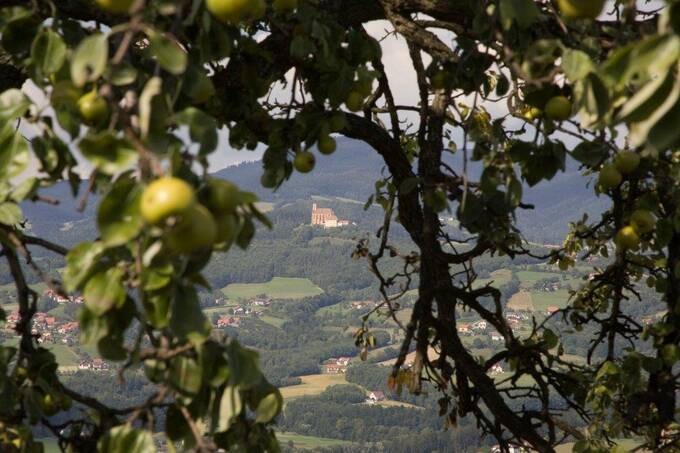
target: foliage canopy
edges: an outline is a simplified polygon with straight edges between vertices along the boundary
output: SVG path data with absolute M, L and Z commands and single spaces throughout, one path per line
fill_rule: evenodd
M 97 0 L 7 0 L 0 11 L 0 243 L 17 289 L 21 318 L 15 329 L 23 336 L 18 347 L 0 347 L 0 442 L 13 448 L 36 448 L 27 425 L 41 423 L 51 428 L 62 444 L 84 451 L 146 451 L 153 448 L 154 411 L 166 411 L 165 438 L 202 451 L 234 447 L 245 451 L 278 450 L 271 424 L 283 406 L 280 394 L 257 369 L 256 355 L 232 340 L 214 338 L 200 309 L 195 287 L 207 284 L 201 273 L 212 252 L 249 245 L 257 222 L 269 223 L 256 207 L 255 195 L 230 187 L 226 202 L 207 174 L 208 157 L 218 152 L 218 129 L 227 127 L 232 148 L 266 147 L 262 185 L 282 190 L 295 170 L 306 172 L 314 167 L 313 145 L 333 153 L 332 132 L 366 142 L 383 158 L 386 169 L 368 203 L 379 203 L 386 212 L 376 245 L 362 240 L 354 251 L 379 279 L 384 308 L 395 311 L 399 298 L 415 285 L 419 294 L 389 384 L 419 392 L 424 380 L 441 391 L 440 412 L 451 424 L 468 413 L 505 448 L 518 442 L 545 453 L 567 438 L 576 439 L 578 451 L 605 451 L 613 437 L 641 436 L 649 448 L 679 447 L 680 431 L 675 421 L 677 368 L 680 357 L 680 265 L 679 112 L 680 3 L 609 1 L 599 21 L 591 3 L 577 0 L 359 0 L 241 1 L 242 9 L 229 9 L 232 0 Z M 531 336 L 518 338 L 508 323 L 497 287 L 476 285 L 475 259 L 492 254 L 514 257 L 532 254 L 516 225 L 516 212 L 532 207 L 523 202 L 523 185 L 549 184 L 571 159 L 597 179 L 593 189 L 612 205 L 598 220 L 577 215 L 563 246 L 545 257 L 565 269 L 594 256 L 605 261 L 572 297 L 568 307 L 533 327 Z M 91 395 L 80 395 L 60 383 L 54 356 L 38 345 L 30 329 L 38 295 L 27 285 L 21 260 L 43 276 L 31 255 L 37 246 L 67 257 L 63 281 L 44 280 L 59 294 L 83 293 L 86 306 L 79 315 L 83 341 L 97 344 L 101 356 L 120 363 L 121 372 L 141 366 L 158 391 L 140 406 L 108 408 Z M 97 214 L 98 240 L 69 249 L 30 234 L 22 222 L 22 202 L 56 202 L 40 195 L 42 189 L 65 179 L 86 204 L 88 192 L 102 192 Z M 379 19 L 407 45 L 419 100 L 413 105 L 397 104 L 379 41 L 365 27 Z M 455 322 L 460 309 L 474 311 L 504 337 L 504 350 L 487 359 L 475 358 L 460 339 Z M 141 207 L 147 185 L 167 174 L 182 180 L 194 190 L 183 208 L 144 216 Z M 624 300 L 639 297 L 640 282 L 656 289 L 668 307 L 664 316 L 645 328 L 622 309 Z M 560 337 L 548 324 L 554 320 L 594 333 L 586 363 L 577 365 L 563 358 Z M 408 233 L 418 253 L 403 253 L 390 242 L 391 223 L 397 221 Z M 70 407 L 71 400 L 89 409 L 81 418 L 55 426 L 48 416 Z M 503 361 L 514 373 L 508 383 L 495 382 L 486 372 Z M 439 214 L 449 208 L 461 223 L 454 236 L 441 227 Z M 386 256 L 402 260 L 401 271 L 388 275 L 381 264 Z M 375 337 L 364 327 L 357 334 L 356 345 L 368 349 Z M 414 367 L 403 367 L 406 354 L 414 341 L 417 353 Z M 476 161 L 484 168 L 479 179 L 470 178 L 467 163 Z M 643 352 L 634 347 L 644 338 L 651 346 Z M 574 426 L 562 415 L 568 412 L 581 420 Z M 430 346 L 438 351 L 438 359 L 427 358 Z M 528 375 L 531 386 L 516 384 Z M 30 78 L 31 90 L 18 89 Z

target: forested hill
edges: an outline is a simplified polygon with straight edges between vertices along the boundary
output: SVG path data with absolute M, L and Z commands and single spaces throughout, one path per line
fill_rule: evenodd
M 314 171 L 304 175 L 295 172 L 281 189 L 275 192 L 262 188 L 259 181 L 262 173 L 261 162 L 246 163 L 219 171 L 216 176 L 234 181 L 242 188 L 257 193 L 264 201 L 283 201 L 306 200 L 315 195 L 347 198 L 364 202 L 374 192 L 374 182 L 378 179 L 384 164 L 379 155 L 364 143 L 344 138 L 339 138 L 337 151 L 329 156 L 318 156 Z M 605 206 L 606 200 L 595 196 L 591 187 L 585 187 L 590 178 L 582 176 L 574 162 L 570 162 L 566 172 L 558 174 L 549 184 L 542 183 L 532 188 L 525 187 L 525 202 L 534 205 L 535 209 L 522 212 L 518 221 L 528 240 L 545 243 L 560 243 L 567 231 L 567 222 L 577 220 L 583 212 L 587 212 L 591 217 L 598 214 Z M 480 165 L 471 165 L 472 177 L 478 177 Z
M 378 154 L 364 144 L 350 139 L 338 138 L 338 151 L 329 156 L 318 155 L 315 170 L 308 174 L 294 173 L 278 192 L 263 188 L 260 183 L 262 168 L 261 162 L 246 163 L 224 169 L 216 173 L 217 177 L 232 180 L 243 189 L 257 193 L 262 200 L 279 203 L 301 200 L 310 200 L 311 196 L 340 197 L 364 202 L 374 192 L 374 184 L 381 174 L 383 163 Z M 559 243 L 563 239 L 568 222 L 578 219 L 583 211 L 592 216 L 603 209 L 605 201 L 595 197 L 591 188 L 585 187 L 585 177 L 580 174 L 576 165 L 572 163 L 565 173 L 560 173 L 549 184 L 540 184 L 533 188 L 525 187 L 525 202 L 535 205 L 536 209 L 520 212 L 519 225 L 529 240 L 544 243 Z M 76 228 L 93 220 L 95 203 L 92 198 L 83 214 L 76 211 L 78 200 L 73 198 L 68 184 L 60 183 L 43 193 L 63 201 L 59 206 L 50 206 L 40 203 L 25 203 L 24 213 L 40 233 L 51 233 L 62 228 L 66 222 L 75 222 Z M 471 165 L 471 172 L 479 174 L 479 165 Z M 83 225 L 87 230 L 92 227 Z

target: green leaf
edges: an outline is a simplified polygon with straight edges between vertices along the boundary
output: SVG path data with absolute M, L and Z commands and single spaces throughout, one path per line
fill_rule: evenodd
M 110 80 L 113 85 L 118 86 L 123 86 L 131 84 L 137 79 L 138 73 L 137 69 L 130 65 L 125 64 L 112 69 L 110 76 Z
M 206 155 L 215 149 L 218 143 L 217 126 L 216 120 L 211 116 L 200 110 L 194 107 L 189 107 L 175 115 L 175 120 L 178 124 L 185 125 L 189 127 L 190 138 L 194 141 L 200 144 L 199 154 Z
M 35 177 L 30 177 L 14 186 L 11 193 L 10 198 L 15 202 L 19 203 L 32 196 L 39 186 L 40 181 Z
M 71 78 L 76 86 L 81 87 L 89 82 L 96 81 L 106 70 L 108 58 L 108 43 L 107 36 L 101 33 L 97 33 L 84 38 L 75 51 L 73 57 L 71 64 Z
M 594 66 L 589 56 L 583 51 L 571 49 L 566 49 L 563 53 L 561 66 L 567 78 L 573 82 L 583 79 L 591 72 L 594 70 Z
M 172 360 L 171 366 L 170 377 L 173 386 L 180 391 L 189 395 L 194 395 L 198 393 L 201 387 L 202 379 L 202 369 L 198 364 L 196 360 L 192 358 L 183 356 L 178 356 Z
M 67 47 L 59 35 L 50 29 L 43 29 L 38 35 L 33 42 L 31 53 L 32 60 L 40 74 L 43 76 L 47 76 L 57 72 L 63 66 L 66 56 Z
M 0 120 L 9 121 L 23 116 L 27 111 L 31 104 L 30 100 L 25 96 L 21 90 L 13 88 L 5 91 L 0 95 Z
M 122 306 L 126 298 L 126 292 L 123 283 L 124 273 L 121 269 L 113 267 L 103 272 L 97 273 L 90 278 L 85 286 L 83 296 L 85 300 L 85 305 L 94 315 L 98 316 L 102 315 L 116 306 Z
M 117 137 L 110 131 L 106 130 L 98 133 L 89 135 L 80 140 L 79 147 L 82 153 L 97 169 L 103 173 L 111 175 L 118 173 L 129 168 L 137 161 L 138 155 L 131 145 L 125 140 Z
M 199 300 L 194 290 L 183 287 L 179 287 L 176 292 L 172 303 L 170 327 L 175 334 L 181 339 L 189 339 L 193 344 L 202 344 L 208 336 L 210 331 L 210 323 L 204 315 L 201 309 Z
M 501 0 L 500 5 L 500 12 L 502 27 L 507 30 L 511 28 L 513 20 L 514 20 L 521 29 L 526 29 L 535 23 L 539 16 L 540 12 L 533 0 Z
M 5 179 L 13 178 L 20 175 L 27 168 L 29 159 L 29 149 L 26 140 L 22 135 L 19 130 L 15 129 L 11 123 L 5 123 L 0 130 L 0 180 Z
M 621 121 L 632 123 L 644 121 L 654 113 L 668 97 L 672 91 L 675 79 L 673 72 L 668 72 L 667 76 L 654 79 L 636 91 L 634 95 L 623 105 L 617 117 Z
M 153 98 L 162 93 L 162 79 L 159 77 L 152 77 L 145 85 L 139 98 L 140 128 L 143 139 L 148 136 L 151 125 L 153 106 Z
M 588 166 L 592 167 L 602 162 L 608 156 L 608 152 L 607 148 L 598 143 L 583 141 L 572 150 L 571 156 L 578 161 Z
M 151 295 L 144 300 L 144 306 L 147 317 L 147 321 L 155 328 L 160 329 L 167 327 L 170 322 L 170 308 L 171 296 L 164 292 Z
M 68 292 L 73 292 L 80 289 L 105 249 L 101 242 L 84 242 L 71 249 L 66 256 L 66 266 L 63 275 L 65 287 Z
M 156 451 L 152 435 L 149 431 L 136 429 L 127 424 L 112 428 L 109 432 L 100 439 L 97 445 L 97 451 L 101 453 L 151 453 Z
M 11 226 L 16 224 L 20 222 L 23 217 L 21 208 L 15 203 L 11 202 L 0 203 L 0 223 Z
M 271 421 L 278 415 L 282 408 L 283 404 L 283 399 L 277 388 L 275 391 L 269 394 L 262 399 L 257 406 L 255 422 L 258 423 L 266 423 Z
M 243 410 L 243 404 L 239 390 L 234 386 L 227 386 L 224 391 L 220 400 L 219 409 L 219 417 L 214 430 L 218 432 L 227 431 L 231 425 L 233 418 L 237 417 Z
M 153 30 L 149 35 L 150 43 L 149 49 L 156 59 L 159 65 L 164 69 L 174 75 L 180 75 L 186 70 L 187 64 L 187 54 L 176 41 L 161 33 Z
M 661 104 L 656 108 L 652 114 L 642 121 L 630 125 L 630 141 L 633 146 L 640 146 L 646 143 L 651 131 L 657 124 L 669 112 L 674 109 L 680 98 L 680 81 L 675 80 L 673 87 Z
M 117 180 L 98 206 L 97 225 L 100 232 L 102 241 L 108 246 L 113 247 L 122 245 L 134 239 L 142 229 L 144 222 L 139 211 L 139 207 L 141 196 L 141 190 L 137 182 L 127 176 Z

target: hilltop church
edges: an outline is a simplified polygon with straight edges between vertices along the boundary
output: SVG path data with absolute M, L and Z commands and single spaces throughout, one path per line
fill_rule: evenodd
M 318 208 L 316 203 L 312 203 L 311 221 L 311 225 L 317 225 L 322 226 L 325 228 L 333 228 L 350 225 L 348 220 L 339 220 L 332 209 L 328 208 Z

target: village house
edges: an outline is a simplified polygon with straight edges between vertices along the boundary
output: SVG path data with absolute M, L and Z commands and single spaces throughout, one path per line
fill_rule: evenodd
M 380 401 L 384 401 L 386 398 L 384 392 L 380 391 L 370 391 L 367 397 L 366 403 L 373 404 L 374 404 Z
M 547 307 L 546 312 L 547 315 L 552 315 L 552 314 L 557 312 L 560 310 L 559 307 L 552 305 Z
M 496 332 L 492 332 L 490 335 L 491 340 L 494 341 L 504 341 L 504 337 L 500 334 Z
M 10 313 L 10 314 L 6 319 L 6 327 L 11 330 L 15 329 L 20 319 L 20 316 L 17 310 Z
M 76 296 L 64 297 L 58 294 L 49 288 L 48 290 L 44 291 L 43 295 L 48 298 L 60 304 L 69 303 L 81 304 L 85 302 L 82 296 Z
M 313 203 L 312 207 L 311 218 L 311 225 L 317 225 L 322 226 L 325 228 L 333 228 L 350 225 L 348 220 L 339 220 L 332 209 L 328 208 L 317 208 L 317 204 Z
M 78 368 L 80 370 L 105 371 L 109 369 L 108 365 L 105 361 L 100 358 L 93 358 L 95 359 L 84 360 L 79 363 Z
M 79 328 L 79 326 L 78 322 L 67 322 L 57 327 L 57 331 L 58 333 L 63 335 L 76 332 Z
M 363 301 L 352 301 L 350 305 L 352 309 L 358 309 L 373 308 L 375 305 L 375 301 L 365 300 Z
M 471 334 L 472 332 L 470 328 L 470 324 L 465 323 L 461 323 L 457 325 L 457 329 L 458 333 L 465 334 Z
M 245 307 L 238 305 L 240 306 L 236 306 L 233 310 L 233 314 L 236 315 L 246 316 L 251 314 L 252 313 L 252 309 Z
M 351 359 L 351 357 L 340 357 L 338 358 L 331 358 L 325 361 L 322 365 L 322 374 L 344 374 Z
M 529 319 L 528 318 L 528 314 L 520 312 L 516 311 L 511 311 L 506 314 L 506 319 L 515 319 L 520 321 Z
M 495 375 L 500 374 L 504 372 L 503 368 L 501 364 L 494 364 L 489 371 L 489 372 L 491 375 Z
M 482 331 L 487 329 L 488 325 L 487 321 L 483 320 L 479 320 L 471 324 L 470 329 L 474 331 Z
M 249 305 L 263 307 L 267 307 L 271 305 L 271 300 L 267 298 L 253 298 L 248 301 Z
M 526 453 L 528 450 L 522 447 L 518 446 L 512 445 L 505 447 L 506 449 L 501 448 L 499 445 L 497 445 L 493 447 L 492 446 L 491 453 L 501 453 L 505 451 L 509 453 Z
M 216 326 L 217 324 L 217 328 L 236 327 L 240 327 L 241 322 L 241 318 L 237 317 L 227 316 L 221 316 L 217 321 Z
M 643 325 L 650 325 L 654 322 L 653 321 L 652 317 L 645 317 L 641 319 L 643 320 L 642 321 Z

